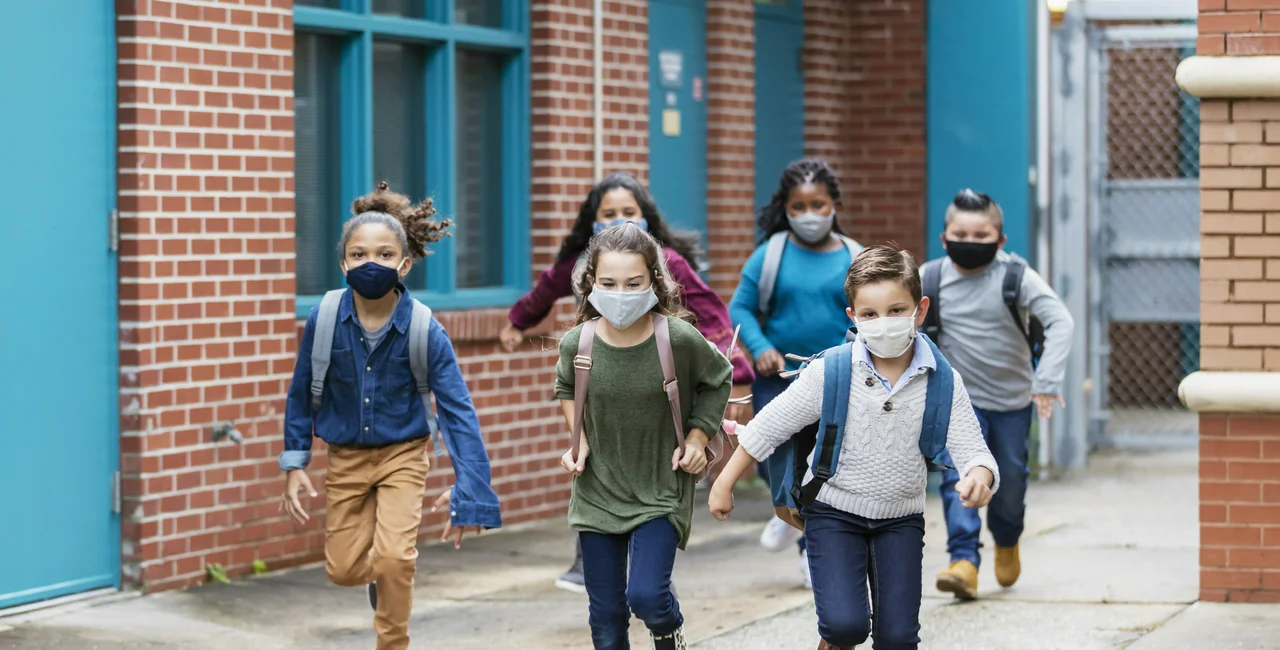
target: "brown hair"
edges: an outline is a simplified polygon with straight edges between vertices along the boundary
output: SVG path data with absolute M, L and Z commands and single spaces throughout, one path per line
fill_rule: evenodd
M 339 245 L 340 255 L 345 255 L 345 247 L 353 232 L 362 226 L 371 223 L 378 223 L 390 229 L 396 236 L 407 257 L 422 258 L 428 254 L 426 244 L 436 242 L 451 234 L 446 230 L 452 226 L 452 220 L 435 221 L 432 217 L 436 214 L 432 199 L 428 198 L 415 205 L 407 196 L 390 191 L 387 181 L 380 181 L 374 192 L 358 198 L 352 203 L 351 211 L 354 217 L 345 223 Z
M 944 220 L 944 226 L 949 226 L 958 212 L 964 212 L 982 214 L 988 218 L 999 233 L 1003 234 L 1003 212 L 999 204 L 986 194 L 966 188 L 957 193 L 947 208 Z
M 866 248 L 855 257 L 847 273 L 845 283 L 845 292 L 850 308 L 852 308 L 857 290 L 862 286 L 883 281 L 898 281 L 906 288 L 916 303 L 922 300 L 922 289 L 920 273 L 914 258 L 908 251 L 899 249 L 894 245 L 874 245 Z
M 581 272 L 575 274 L 579 292 L 577 324 L 599 317 L 599 311 L 587 300 L 594 287 L 598 259 L 601 253 L 609 252 L 630 253 L 640 255 L 651 275 L 652 287 L 659 301 L 652 311 L 690 321 L 692 316 L 684 309 L 679 286 L 671 280 L 661 247 L 653 237 L 631 222 L 606 229 L 592 238 L 586 248 L 584 266 Z

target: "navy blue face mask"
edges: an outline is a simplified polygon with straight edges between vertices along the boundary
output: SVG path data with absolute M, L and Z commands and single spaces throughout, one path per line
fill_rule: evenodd
M 636 221 L 632 221 L 625 218 L 619 218 L 609 222 L 595 222 L 594 227 L 594 234 L 598 234 L 609 228 L 623 225 L 630 222 L 637 226 L 643 231 L 648 232 L 648 227 L 647 220 L 643 218 Z
M 353 290 L 366 299 L 371 300 L 378 300 L 385 296 L 400 283 L 399 269 L 385 266 L 372 261 L 348 270 L 346 276 L 346 282 Z

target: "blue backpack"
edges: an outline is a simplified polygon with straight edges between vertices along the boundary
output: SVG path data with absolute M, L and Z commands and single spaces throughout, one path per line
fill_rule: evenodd
M 823 400 L 820 421 L 804 429 L 775 451 L 775 456 L 782 454 L 781 462 L 770 462 L 770 486 L 774 505 L 795 508 L 813 503 L 822 487 L 835 474 L 846 425 L 856 328 L 850 328 L 844 344 L 831 348 L 808 359 L 800 368 L 818 357 L 825 358 Z M 953 369 L 933 342 L 924 333 L 918 333 L 918 340 L 928 345 L 935 358 L 936 369 L 928 372 L 925 407 L 919 446 L 929 472 L 952 468 L 943 463 L 951 412 L 954 383 Z M 808 468 L 808 456 L 816 448 L 812 481 L 802 483 Z M 772 471 L 781 465 L 785 472 Z

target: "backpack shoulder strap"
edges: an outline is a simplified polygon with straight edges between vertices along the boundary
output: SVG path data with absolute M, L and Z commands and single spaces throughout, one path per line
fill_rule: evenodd
M 1015 254 L 1010 253 L 1010 259 L 1006 265 L 1002 285 L 1002 297 L 1008 311 L 1029 345 L 1033 345 L 1027 325 L 1019 311 L 1018 300 L 1023 279 L 1027 266 L 1025 260 Z
M 857 255 L 863 251 L 865 247 L 855 240 L 849 237 L 842 235 L 836 235 L 842 241 L 849 252 L 851 257 L 851 262 L 852 264 L 852 259 L 857 257 Z
M 929 471 L 939 471 L 948 467 L 941 459 L 945 450 L 950 421 L 954 391 L 954 375 L 952 367 L 934 343 L 927 335 L 922 333 L 918 339 L 927 344 L 935 360 L 935 369 L 929 373 L 927 381 L 925 407 L 919 444 L 920 449 Z
M 682 454 L 685 447 L 685 440 L 684 423 L 670 337 L 668 317 L 654 312 L 652 316 L 654 324 L 655 337 L 664 378 L 663 388 L 668 398 L 679 447 Z
M 930 304 L 921 329 L 931 338 L 936 340 L 941 332 L 940 307 L 940 279 L 942 267 L 942 261 L 936 260 L 925 264 L 922 270 L 922 294 L 929 298 Z
M 312 413 L 318 412 L 322 404 L 323 387 L 330 364 L 333 340 L 337 322 L 339 308 L 345 289 L 328 291 L 322 299 L 318 310 L 311 352 L 311 380 L 310 391 Z
M 846 424 L 852 369 L 852 343 L 845 343 L 824 353 L 824 376 L 821 418 L 816 436 L 814 458 L 812 469 L 813 478 L 799 489 L 799 494 L 792 494 L 798 504 L 807 505 L 815 500 L 822 487 L 834 474 L 838 466 L 838 458 Z
M 592 353 L 598 320 L 593 319 L 584 322 L 580 334 L 577 355 L 574 360 L 575 377 L 574 396 L 574 420 L 571 444 L 572 458 L 577 461 L 580 448 L 580 442 L 584 425 L 585 404 L 587 395 L 587 389 L 592 363 Z
M 759 303 L 758 308 L 760 314 L 769 314 L 771 309 L 771 300 L 775 289 L 781 261 L 785 249 L 789 231 L 783 231 L 774 234 L 768 240 L 758 286 Z
M 429 336 L 432 314 L 431 308 L 415 299 L 410 323 L 408 349 L 410 368 L 415 381 L 416 388 L 423 405 L 430 435 L 433 439 L 436 455 L 443 455 L 445 450 L 441 442 L 441 432 L 436 414 L 432 405 L 429 378 L 430 373 Z

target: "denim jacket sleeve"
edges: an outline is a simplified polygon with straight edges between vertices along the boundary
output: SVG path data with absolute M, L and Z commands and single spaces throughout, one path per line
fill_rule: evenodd
M 451 491 L 450 520 L 452 526 L 481 526 L 485 528 L 501 528 L 501 516 L 498 498 L 490 483 L 491 471 L 475 408 L 459 367 L 450 338 L 442 325 L 433 318 L 430 328 L 429 355 L 430 359 L 429 378 L 430 389 L 434 395 L 443 436 L 455 473 L 455 483 Z
M 306 468 L 310 462 L 313 432 L 313 417 L 310 399 L 311 361 L 311 349 L 313 344 L 318 307 L 312 309 L 308 317 L 300 344 L 294 372 L 286 397 L 284 425 L 284 450 L 279 457 L 279 466 L 282 471 Z

